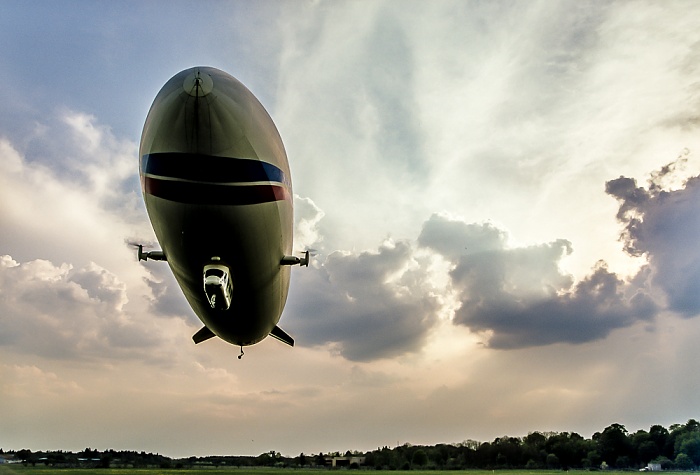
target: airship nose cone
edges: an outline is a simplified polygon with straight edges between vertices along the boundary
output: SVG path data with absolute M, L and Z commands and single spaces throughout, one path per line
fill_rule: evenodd
M 190 96 L 197 97 L 202 97 L 207 95 L 213 90 L 213 81 L 210 75 L 202 72 L 198 68 L 190 74 L 186 76 L 183 82 L 183 88 Z

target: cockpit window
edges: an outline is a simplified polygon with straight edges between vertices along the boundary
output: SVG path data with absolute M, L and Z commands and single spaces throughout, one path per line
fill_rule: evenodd
M 230 278 L 229 269 L 225 266 L 217 263 L 204 266 L 204 291 L 211 307 L 217 310 L 228 310 L 231 304 L 232 288 L 233 286 Z

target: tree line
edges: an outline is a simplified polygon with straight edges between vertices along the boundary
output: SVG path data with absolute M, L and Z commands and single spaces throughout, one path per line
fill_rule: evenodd
M 630 434 L 623 425 L 615 423 L 587 439 L 574 432 L 533 432 L 524 437 L 499 437 L 490 442 L 480 442 L 469 440 L 459 444 L 441 444 L 433 446 L 412 446 L 408 444 L 391 449 L 386 447 L 367 453 L 365 464 L 377 468 L 395 469 L 402 468 L 469 469 L 566 469 L 570 468 L 589 469 L 613 468 L 618 469 L 640 469 L 652 463 L 659 464 L 664 469 L 689 470 L 700 466 L 700 423 L 692 419 L 685 424 L 674 424 L 668 429 L 655 424 L 647 431 L 642 429 Z
M 162 455 L 142 452 L 106 450 L 102 452 L 88 448 L 78 453 L 60 451 L 32 452 L 28 449 L 4 452 L 0 448 L 0 455 L 28 464 L 41 463 L 52 466 L 135 467 L 185 468 L 200 466 L 328 467 L 333 457 L 364 457 L 362 466 L 383 470 L 430 469 L 570 469 L 638 469 L 657 463 L 663 469 L 692 470 L 700 467 L 700 423 L 691 418 L 686 424 L 673 424 L 668 429 L 658 424 L 631 434 L 622 424 L 614 423 L 587 439 L 574 432 L 532 432 L 524 437 L 499 437 L 490 442 L 481 442 L 470 440 L 455 444 L 440 444 L 429 446 L 405 444 L 393 448 L 385 447 L 367 452 L 352 451 L 290 457 L 271 451 L 255 456 L 214 456 L 173 459 Z
M 85 467 L 96 468 L 124 467 L 143 468 L 151 467 L 168 468 L 172 467 L 172 459 L 164 455 L 150 453 L 124 450 L 118 451 L 111 449 L 103 451 L 87 448 L 77 453 L 62 450 L 52 451 L 40 451 L 32 452 L 29 448 L 16 451 L 4 451 L 0 448 L 0 457 L 4 458 L 9 462 L 20 462 L 26 465 L 45 465 L 60 468 Z

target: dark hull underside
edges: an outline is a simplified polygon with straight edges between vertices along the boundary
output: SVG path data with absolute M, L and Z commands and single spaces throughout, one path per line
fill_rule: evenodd
M 290 270 L 289 266 L 280 266 L 280 259 L 291 250 L 282 248 L 282 222 L 291 218 L 291 205 L 286 200 L 250 205 L 202 205 L 171 202 L 151 195 L 146 198 L 147 203 L 156 234 L 173 272 L 189 303 L 202 322 L 219 337 L 235 345 L 251 345 L 264 339 L 277 324 L 286 301 Z M 203 285 L 203 267 L 213 262 L 212 257 L 220 257 L 220 262 L 229 267 L 233 286 L 231 307 L 225 311 L 212 309 L 205 295 Z

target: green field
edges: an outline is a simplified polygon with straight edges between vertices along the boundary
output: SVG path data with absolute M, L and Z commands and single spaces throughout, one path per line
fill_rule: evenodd
M 563 470 L 469 470 L 447 471 L 414 470 L 406 471 L 357 470 L 303 469 L 243 468 L 218 468 L 166 469 L 62 469 L 47 467 L 27 467 L 14 465 L 0 465 L 0 475 L 45 475 L 56 473 L 63 475 L 205 475 L 217 475 L 221 474 L 242 475 L 250 474 L 255 475 L 319 475 L 336 473 L 366 475 L 475 475 L 563 475 Z M 606 475 L 629 475 L 633 472 L 605 471 Z M 589 472 L 581 470 L 576 472 L 582 475 Z

